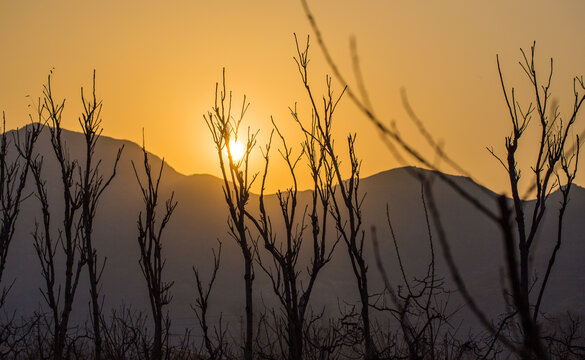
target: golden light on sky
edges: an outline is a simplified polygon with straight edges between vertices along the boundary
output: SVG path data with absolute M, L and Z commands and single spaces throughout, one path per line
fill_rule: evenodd
M 245 153 L 245 149 L 241 142 L 239 140 L 237 141 L 233 139 L 231 139 L 229 143 L 229 153 L 228 151 L 228 147 L 224 147 L 225 156 L 231 155 L 232 160 L 236 163 L 238 163 L 243 158 Z
M 30 98 L 37 98 L 49 72 L 54 67 L 54 93 L 67 99 L 64 126 L 76 131 L 80 86 L 90 87 L 92 71 L 96 69 L 97 94 L 103 99 L 103 135 L 140 142 L 143 127 L 149 136 L 148 150 L 167 159 L 168 164 L 184 174 L 205 173 L 219 175 L 216 152 L 202 116 L 213 104 L 215 82 L 221 79 L 221 69 L 225 66 L 228 83 L 237 104 L 245 93 L 251 104 L 243 125 L 259 131 L 258 146 L 265 144 L 271 131 L 271 115 L 296 152 L 303 135 L 289 113 L 296 102 L 303 121 L 310 122 L 310 112 L 294 60 L 295 50 L 293 32 L 302 39 L 311 32 L 299 0 L 218 1 L 65 1 L 5 1 L 0 4 L 0 110 L 5 110 L 9 129 L 25 125 Z M 401 134 L 427 154 L 432 154 L 408 118 L 401 101 L 400 89 L 404 87 L 414 110 L 451 156 L 482 183 L 497 191 L 506 190 L 506 178 L 497 161 L 485 150 L 487 146 L 502 154 L 510 126 L 497 74 L 495 55 L 499 55 L 508 86 L 516 86 L 521 100 L 527 99 L 527 82 L 518 62 L 521 58 L 520 47 L 527 48 L 536 40 L 538 68 L 545 72 L 551 55 L 556 60 L 551 96 L 559 101 L 561 112 L 568 112 L 572 103 L 572 76 L 585 73 L 585 21 L 585 2 L 578 0 L 554 2 L 544 0 L 446 1 L 385 1 L 309 0 L 332 54 L 354 85 L 349 47 L 350 36 L 356 39 L 365 83 L 377 115 L 389 123 L 394 121 Z M 375 129 L 346 98 L 339 105 L 334 127 L 340 147 L 348 132 L 357 132 L 356 152 L 362 159 L 362 177 L 401 165 L 386 150 Z M 328 68 L 313 36 L 312 40 L 310 78 L 316 93 L 322 93 Z M 290 180 L 281 163 L 274 161 L 267 191 L 288 185 Z M 521 154 L 529 172 L 531 150 Z M 308 177 L 299 177 L 300 188 L 308 188 Z M 575 131 L 583 131 L 585 119 L 580 119 Z M 585 184 L 583 170 L 575 182 Z M 257 148 L 252 161 L 262 160 Z M 337 81 L 332 81 L 337 93 L 341 90 Z M 447 173 L 454 170 L 439 164 Z

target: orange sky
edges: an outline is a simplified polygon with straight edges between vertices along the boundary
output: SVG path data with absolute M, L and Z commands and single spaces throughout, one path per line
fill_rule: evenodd
M 246 122 L 253 129 L 260 129 L 259 143 L 263 143 L 269 133 L 271 114 L 294 143 L 300 139 L 300 131 L 290 117 L 288 107 L 298 101 L 303 111 L 304 94 L 292 57 L 295 53 L 293 31 L 303 38 L 310 29 L 299 2 L 294 0 L 224 1 L 101 1 L 4 1 L 0 3 L 0 109 L 6 112 L 8 129 L 26 124 L 29 100 L 26 95 L 38 97 L 49 70 L 55 68 L 54 85 L 56 93 L 67 99 L 65 127 L 76 130 L 80 86 L 90 86 L 93 68 L 97 70 L 97 89 L 104 102 L 103 123 L 105 135 L 140 142 L 141 129 L 145 128 L 148 149 L 164 158 L 181 173 L 219 173 L 212 142 L 202 116 L 213 103 L 213 89 L 224 65 L 227 69 L 228 83 L 238 103 L 245 92 L 252 103 Z M 334 55 L 350 76 L 349 37 L 356 36 L 365 80 L 377 114 L 388 121 L 394 120 L 404 136 L 414 144 L 423 143 L 408 121 L 400 100 L 400 87 L 406 87 L 412 105 L 434 136 L 444 142 L 446 150 L 481 183 L 497 191 L 506 191 L 506 175 L 484 147 L 492 145 L 500 154 L 510 127 L 497 76 L 495 54 L 500 54 L 507 83 L 521 89 L 527 83 L 518 64 L 520 47 L 528 48 L 536 39 L 538 66 L 545 72 L 550 55 L 556 60 L 552 96 L 559 99 L 562 112 L 571 106 L 572 76 L 585 73 L 585 1 L 573 0 L 556 3 L 549 1 L 384 1 L 315 0 L 310 3 Z M 384 147 L 375 130 L 347 99 L 339 106 L 336 127 L 340 146 L 349 130 L 358 132 L 357 151 L 363 160 L 362 175 L 367 176 L 399 165 Z M 322 89 L 327 68 L 314 40 L 312 50 L 312 80 L 316 89 Z M 269 183 L 269 191 L 286 185 L 288 178 L 276 164 Z M 534 143 L 527 138 L 523 161 L 530 161 Z M 301 187 L 308 187 L 307 177 L 301 177 Z M 576 181 L 583 186 L 585 178 L 583 172 Z M 580 123 L 576 129 L 579 133 L 585 126 Z

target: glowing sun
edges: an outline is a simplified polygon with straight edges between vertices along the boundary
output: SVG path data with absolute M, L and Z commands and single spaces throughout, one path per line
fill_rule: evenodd
M 236 141 L 232 139 L 229 143 L 229 147 L 232 158 L 233 161 L 236 162 L 240 161 L 243 157 L 245 153 L 245 150 L 243 145 L 238 141 Z M 225 151 L 225 155 L 227 156 L 227 147 L 223 150 Z

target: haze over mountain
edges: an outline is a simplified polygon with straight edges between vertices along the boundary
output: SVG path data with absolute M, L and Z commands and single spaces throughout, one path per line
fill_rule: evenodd
M 204 276 L 209 274 L 212 263 L 212 248 L 217 247 L 217 238 L 223 242 L 222 263 L 212 297 L 211 315 L 215 320 L 221 311 L 226 321 L 237 325 L 243 312 L 243 268 L 238 247 L 228 235 L 227 214 L 221 179 L 208 175 L 183 175 L 166 165 L 161 183 L 161 200 L 165 199 L 174 191 L 178 206 L 164 235 L 163 253 L 167 260 L 165 271 L 166 280 L 175 282 L 172 290 L 173 298 L 169 308 L 174 330 L 195 326 L 196 319 L 189 305 L 194 303 L 195 291 L 192 266 L 199 268 Z M 106 311 L 129 304 L 135 309 L 149 311 L 146 286 L 138 265 L 139 253 L 136 222 L 142 205 L 141 195 L 131 164 L 142 166 L 142 152 L 140 146 L 131 142 L 101 136 L 95 154 L 102 160 L 101 171 L 107 174 L 112 167 L 117 148 L 125 146 L 116 177 L 100 201 L 95 224 L 95 243 L 99 258 L 107 260 L 101 285 Z M 410 277 L 421 276 L 426 269 L 430 255 L 420 183 L 411 173 L 434 177 L 434 172 L 415 168 L 400 168 L 386 171 L 361 180 L 360 191 L 366 195 L 363 205 L 363 215 L 373 294 L 382 291 L 382 282 L 374 261 L 370 232 L 375 226 L 380 243 L 380 253 L 393 285 L 401 284 L 394 247 L 391 241 L 386 216 L 386 205 L 392 222 L 406 269 Z M 438 178 L 434 180 L 433 190 L 455 259 L 465 280 L 483 308 L 494 317 L 505 308 L 501 295 L 502 243 L 498 227 Z M 574 185 L 565 220 L 564 241 L 545 296 L 542 311 L 553 313 L 571 311 L 585 313 L 585 240 L 585 224 L 582 220 L 585 209 L 585 189 Z M 4 282 L 15 281 L 7 300 L 6 309 L 24 315 L 46 308 L 39 290 L 43 284 L 31 234 L 40 213 L 38 200 L 32 195 L 23 205 L 10 251 Z M 338 303 L 357 301 L 354 279 L 344 243 L 339 243 L 331 262 L 319 277 L 310 302 L 316 309 L 324 307 L 327 314 L 336 315 Z M 559 193 L 552 193 L 550 199 L 544 226 L 536 241 L 537 251 L 533 260 L 537 278 L 543 274 L 556 234 Z M 44 131 L 36 147 L 38 153 L 44 156 L 43 174 L 46 180 L 55 221 L 59 221 L 59 174 L 48 136 L 48 131 Z M 466 189 L 484 204 L 495 207 L 495 195 L 464 177 L 447 175 L 455 182 Z M 74 316 L 79 321 L 87 318 L 89 298 L 87 275 L 84 270 L 74 306 Z M 256 265 L 255 297 L 258 303 L 274 303 L 275 299 L 265 273 Z M 64 130 L 63 134 L 72 158 L 83 158 L 83 137 L 78 133 Z M 441 248 L 436 240 L 437 270 L 445 279 L 447 288 L 455 290 L 443 260 Z M 275 229 L 280 229 L 276 195 L 267 195 L 266 202 Z M 310 190 L 299 193 L 300 209 L 310 200 Z M 153 170 L 160 167 L 161 159 L 150 153 Z M 308 259 L 311 244 L 307 242 L 301 264 Z M 250 209 L 257 209 L 258 196 L 253 196 L 249 203 Z M 332 226 L 328 231 L 330 243 L 334 241 L 335 230 Z M 455 293 L 451 300 L 455 306 L 463 302 Z

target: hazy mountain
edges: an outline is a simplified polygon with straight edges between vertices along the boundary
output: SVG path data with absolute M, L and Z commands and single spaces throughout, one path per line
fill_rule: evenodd
M 212 261 L 212 248 L 217 246 L 216 238 L 223 241 L 222 265 L 213 295 L 212 316 L 217 317 L 220 311 L 228 322 L 238 323 L 243 312 L 242 263 L 237 245 L 227 234 L 227 215 L 221 180 L 209 175 L 183 175 L 166 166 L 161 185 L 162 200 L 174 192 L 179 204 L 165 235 L 163 252 L 167 260 L 166 279 L 175 281 L 170 312 L 175 329 L 194 325 L 196 320 L 190 306 L 194 301 L 195 292 L 192 265 L 200 268 L 204 276 L 208 274 Z M 108 258 L 102 282 L 106 309 L 115 308 L 124 304 L 149 311 L 145 284 L 138 264 L 139 254 L 136 221 L 143 202 L 130 161 L 142 167 L 142 153 L 139 145 L 102 136 L 97 147 L 97 156 L 102 159 L 101 171 L 106 174 L 111 170 L 116 151 L 121 145 L 125 146 L 116 178 L 102 198 L 96 219 L 95 242 L 100 258 Z M 373 259 L 370 231 L 375 226 L 381 245 L 380 252 L 393 285 L 401 283 L 394 247 L 390 239 L 386 213 L 386 205 L 393 225 L 405 266 L 410 277 L 422 276 L 430 257 L 424 208 L 422 204 L 420 183 L 411 173 L 435 176 L 431 171 L 413 168 L 402 168 L 387 171 L 361 180 L 360 189 L 366 194 L 363 212 L 372 281 L 372 293 L 382 289 L 380 276 Z M 494 316 L 503 309 L 501 278 L 502 244 L 498 228 L 470 204 L 439 179 L 434 180 L 433 190 L 453 253 L 463 276 L 483 307 Z M 585 222 L 581 221 L 585 210 L 585 189 L 574 186 L 566 216 L 565 239 L 552 275 L 543 306 L 543 311 L 560 312 L 571 310 L 585 312 L 585 240 Z M 43 285 L 31 234 L 39 214 L 39 202 L 33 195 L 24 203 L 10 251 L 4 282 L 15 281 L 8 298 L 7 308 L 23 315 L 46 308 L 39 290 Z M 313 293 L 312 302 L 315 307 L 326 306 L 326 311 L 335 314 L 339 300 L 351 303 L 356 300 L 354 280 L 345 246 L 340 243 L 335 252 L 334 259 L 324 270 Z M 537 254 L 533 260 L 538 274 L 542 276 L 555 235 L 559 194 L 552 193 L 543 231 L 539 234 Z M 46 130 L 37 145 L 37 151 L 45 157 L 43 172 L 51 193 L 54 214 L 59 212 L 59 173 Z M 495 195 L 464 177 L 448 176 L 489 207 L 495 207 Z M 255 297 L 259 302 L 274 303 L 274 296 L 265 276 L 257 266 Z M 89 292 L 84 271 L 75 306 L 76 319 L 85 319 L 88 312 Z M 79 133 L 63 131 L 72 158 L 81 157 L 83 140 Z M 435 233 L 435 248 L 438 270 L 446 280 L 447 287 L 453 289 Z M 277 199 L 273 194 L 266 199 L 269 210 L 274 214 L 274 227 L 278 229 Z M 307 191 L 300 193 L 301 206 L 309 201 L 311 193 Z M 158 169 L 162 159 L 150 154 L 153 169 Z M 257 205 L 257 196 L 250 200 L 251 209 Z M 462 302 L 455 294 L 451 300 L 455 305 Z M 336 235 L 332 227 L 328 230 L 331 241 Z

